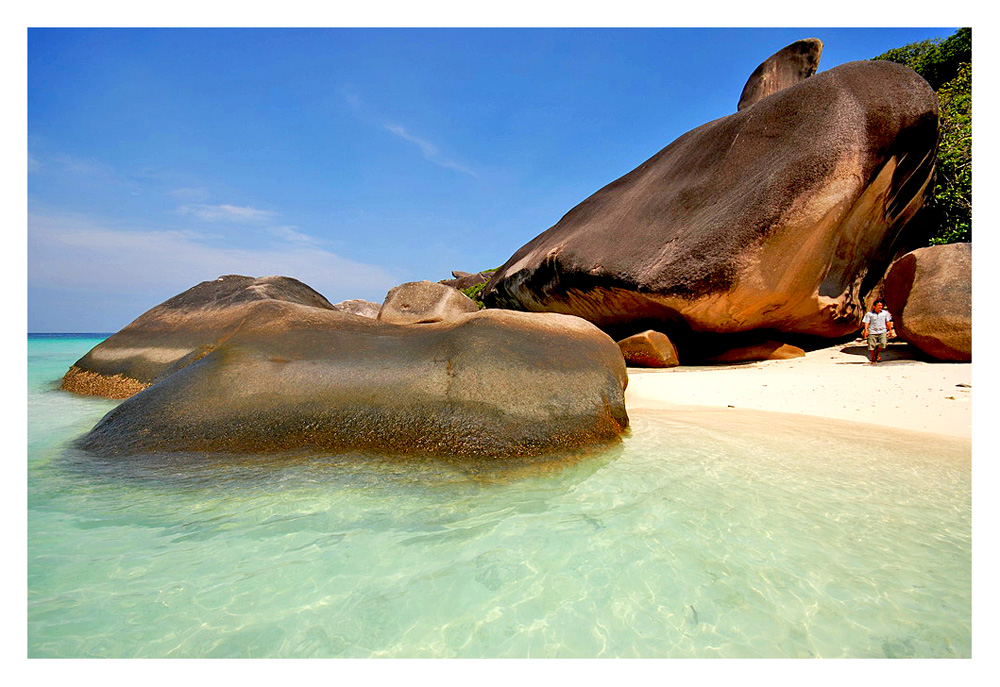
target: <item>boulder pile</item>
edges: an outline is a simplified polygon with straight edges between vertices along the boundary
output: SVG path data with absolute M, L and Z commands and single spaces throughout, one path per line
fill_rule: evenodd
M 231 275 L 198 285 L 152 309 L 82 357 L 65 376 L 64 388 L 79 391 L 81 378 L 92 383 L 84 392 L 127 398 L 79 442 L 85 450 L 108 455 L 189 451 L 250 453 L 303 449 L 467 456 L 497 458 L 555 453 L 617 441 L 629 423 L 624 404 L 626 368 L 617 344 L 592 324 L 570 315 L 480 310 L 456 289 L 429 282 L 405 284 L 390 292 L 377 319 L 338 310 L 305 284 L 283 277 L 255 278 Z
M 128 399 L 107 414 L 79 443 L 83 449 L 106 456 L 186 451 L 230 453 L 258 453 L 298 449 L 462 456 L 497 459 L 562 452 L 617 441 L 629 422 L 624 405 L 625 365 L 616 343 L 591 324 L 571 316 L 479 310 L 440 324 L 394 325 L 342 312 L 275 300 L 254 303 L 240 329 L 210 353 Z

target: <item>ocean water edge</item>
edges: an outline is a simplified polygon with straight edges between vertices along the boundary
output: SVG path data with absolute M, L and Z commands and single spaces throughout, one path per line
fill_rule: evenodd
M 631 428 L 620 445 L 592 453 L 512 466 L 355 454 L 293 454 L 229 457 L 186 455 L 101 459 L 77 450 L 72 443 L 119 402 L 60 391 L 61 375 L 107 334 L 28 335 L 27 654 L 34 658 L 231 657 L 624 657 L 651 658 L 694 657 L 969 657 L 971 653 L 971 441 L 762 413 L 633 411 Z

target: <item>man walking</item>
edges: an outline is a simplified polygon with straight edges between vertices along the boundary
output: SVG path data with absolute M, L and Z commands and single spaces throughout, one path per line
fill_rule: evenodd
M 865 315 L 863 321 L 863 338 L 867 339 L 868 347 L 870 354 L 870 364 L 874 365 L 879 362 L 882 350 L 886 348 L 888 338 L 895 338 L 894 327 L 891 314 L 884 307 L 884 300 L 880 298 L 874 302 L 872 310 Z

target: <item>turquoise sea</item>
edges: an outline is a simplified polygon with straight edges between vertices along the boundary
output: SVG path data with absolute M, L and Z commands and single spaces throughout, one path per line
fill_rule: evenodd
M 130 460 L 97 459 L 73 449 L 71 440 L 90 429 L 117 402 L 60 392 L 57 381 L 101 336 L 28 337 L 28 644 L 29 657 L 968 657 L 971 653 L 971 444 L 965 441 L 837 422 L 745 411 L 631 412 L 631 431 L 620 446 L 588 455 L 501 467 L 359 455 L 244 456 L 236 459 L 188 455 Z

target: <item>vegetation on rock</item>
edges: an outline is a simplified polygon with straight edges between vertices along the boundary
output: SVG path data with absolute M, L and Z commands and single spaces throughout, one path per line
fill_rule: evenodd
M 460 290 L 465 295 L 475 302 L 479 309 L 485 309 L 485 305 L 480 298 L 480 294 L 485 287 L 487 282 L 482 282 Z M 489 274 L 497 271 L 500 267 L 483 270 L 482 274 Z
M 940 112 L 940 138 L 937 156 L 936 177 L 929 201 L 923 212 L 930 244 L 942 244 L 971 241 L 972 159 L 971 28 L 962 28 L 944 40 L 925 40 L 887 51 L 873 59 L 897 62 L 910 67 L 928 81 L 938 95 Z

